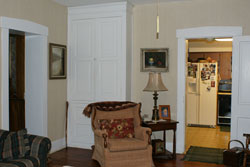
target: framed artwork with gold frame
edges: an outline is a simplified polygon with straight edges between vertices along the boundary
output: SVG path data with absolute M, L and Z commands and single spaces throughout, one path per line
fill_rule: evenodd
M 159 105 L 159 115 L 160 119 L 169 120 L 171 119 L 170 109 L 170 105 Z
M 66 79 L 67 71 L 67 59 L 66 54 L 67 52 L 66 47 L 67 46 L 58 44 L 50 43 L 49 46 L 50 51 L 49 58 L 49 78 L 52 79 Z
M 168 48 L 141 48 L 141 72 L 168 72 L 169 67 L 168 56 Z

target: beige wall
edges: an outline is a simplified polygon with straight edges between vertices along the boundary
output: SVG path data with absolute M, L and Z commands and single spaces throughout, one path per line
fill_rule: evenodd
M 49 31 L 48 42 L 51 42 L 66 45 L 67 43 L 67 8 L 62 6 L 55 3 L 51 0 L 0 0 L 0 16 L 3 16 L 28 20 L 48 27 Z M 49 80 L 48 83 L 48 135 L 51 139 L 53 141 L 64 137 L 65 115 L 65 108 L 67 88 L 67 80 Z
M 250 35 L 250 22 L 248 21 L 250 17 L 250 0 L 190 0 L 192 1 L 180 2 L 162 3 L 159 8 L 160 22 L 160 40 L 155 40 L 156 22 L 156 5 L 139 5 L 134 7 L 134 25 L 133 29 L 134 33 L 133 46 L 134 47 L 133 54 L 133 67 L 132 90 L 133 94 L 131 99 L 138 102 L 142 102 L 142 114 L 150 114 L 151 117 L 153 102 L 152 93 L 142 91 L 146 85 L 148 77 L 148 73 L 140 72 L 140 48 L 160 48 L 165 47 L 169 48 L 169 72 L 162 74 L 164 83 L 169 90 L 168 92 L 160 92 L 158 103 L 161 104 L 171 104 L 171 115 L 173 119 L 176 119 L 177 87 L 177 47 L 176 30 L 179 29 L 206 26 L 243 26 L 243 35 Z

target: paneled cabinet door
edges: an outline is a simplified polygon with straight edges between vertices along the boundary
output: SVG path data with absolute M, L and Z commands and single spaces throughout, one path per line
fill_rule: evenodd
M 94 100 L 94 68 L 95 42 L 95 21 L 94 19 L 90 19 L 88 20 L 83 20 L 73 21 L 72 30 L 72 36 L 70 41 L 72 42 L 71 54 L 71 58 L 70 79 L 70 86 L 71 92 L 70 94 L 71 100 L 78 101 L 90 101 Z
M 97 44 L 96 52 L 97 50 L 97 60 L 96 64 L 97 68 L 96 67 L 97 72 L 96 79 L 96 98 L 98 101 L 109 100 L 124 100 L 122 97 L 122 82 L 125 77 L 123 73 L 125 69 L 123 65 L 126 62 L 121 63 L 124 52 L 122 52 L 122 28 L 121 24 L 122 18 L 120 17 L 114 17 L 112 18 L 103 18 L 97 19 L 96 26 L 97 30 L 96 34 Z
M 69 120 L 68 133 L 68 142 L 70 147 L 90 148 L 94 143 L 94 136 L 91 125 L 91 119 L 87 117 L 82 114 L 83 110 L 84 107 L 88 105 L 87 104 L 73 103 L 71 103 L 69 107 L 69 110 L 70 112 L 68 120 Z

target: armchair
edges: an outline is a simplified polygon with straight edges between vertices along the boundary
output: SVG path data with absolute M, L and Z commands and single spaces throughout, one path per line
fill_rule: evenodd
M 49 138 L 35 135 L 27 134 L 27 130 L 25 129 L 21 130 L 17 132 L 12 132 L 0 129 L 0 167 L 47 167 L 47 157 L 51 149 L 51 142 Z M 20 153 L 20 149 L 23 151 L 21 155 Z M 2 156 L 5 155 L 5 157 Z M 7 146 L 4 145 L 6 144 Z
M 85 108 L 83 112 L 85 116 L 91 117 L 92 127 L 94 134 L 94 140 L 95 145 L 93 153 L 92 158 L 93 159 L 99 162 L 102 167 L 126 167 L 130 166 L 137 167 L 149 167 L 153 166 L 152 155 L 152 147 L 150 143 L 151 132 L 151 128 L 146 128 L 141 126 L 141 121 L 140 112 L 141 104 L 130 102 L 102 102 L 98 103 L 94 103 L 90 104 Z M 132 127 L 132 131 L 124 135 L 122 131 L 123 130 L 127 129 L 131 130 Z M 132 126 L 130 126 L 128 120 L 132 121 Z M 114 130 L 113 124 L 119 128 Z M 104 122 L 108 122 L 108 125 L 101 124 Z M 123 123 L 121 127 L 118 122 Z

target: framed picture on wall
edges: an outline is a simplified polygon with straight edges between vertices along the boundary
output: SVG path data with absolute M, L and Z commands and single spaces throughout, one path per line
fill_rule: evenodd
M 171 119 L 170 109 L 170 105 L 159 105 L 159 115 L 160 119 L 164 119 L 167 120 Z
M 66 65 L 67 63 L 67 59 L 66 55 L 67 51 L 66 50 L 66 46 L 64 45 L 62 45 L 51 43 L 49 45 L 50 50 L 49 61 L 49 78 L 52 79 L 66 79 L 67 71 Z
M 168 63 L 169 65 L 168 58 L 168 48 L 150 49 L 146 48 L 142 48 L 141 51 L 141 72 L 168 72 Z

